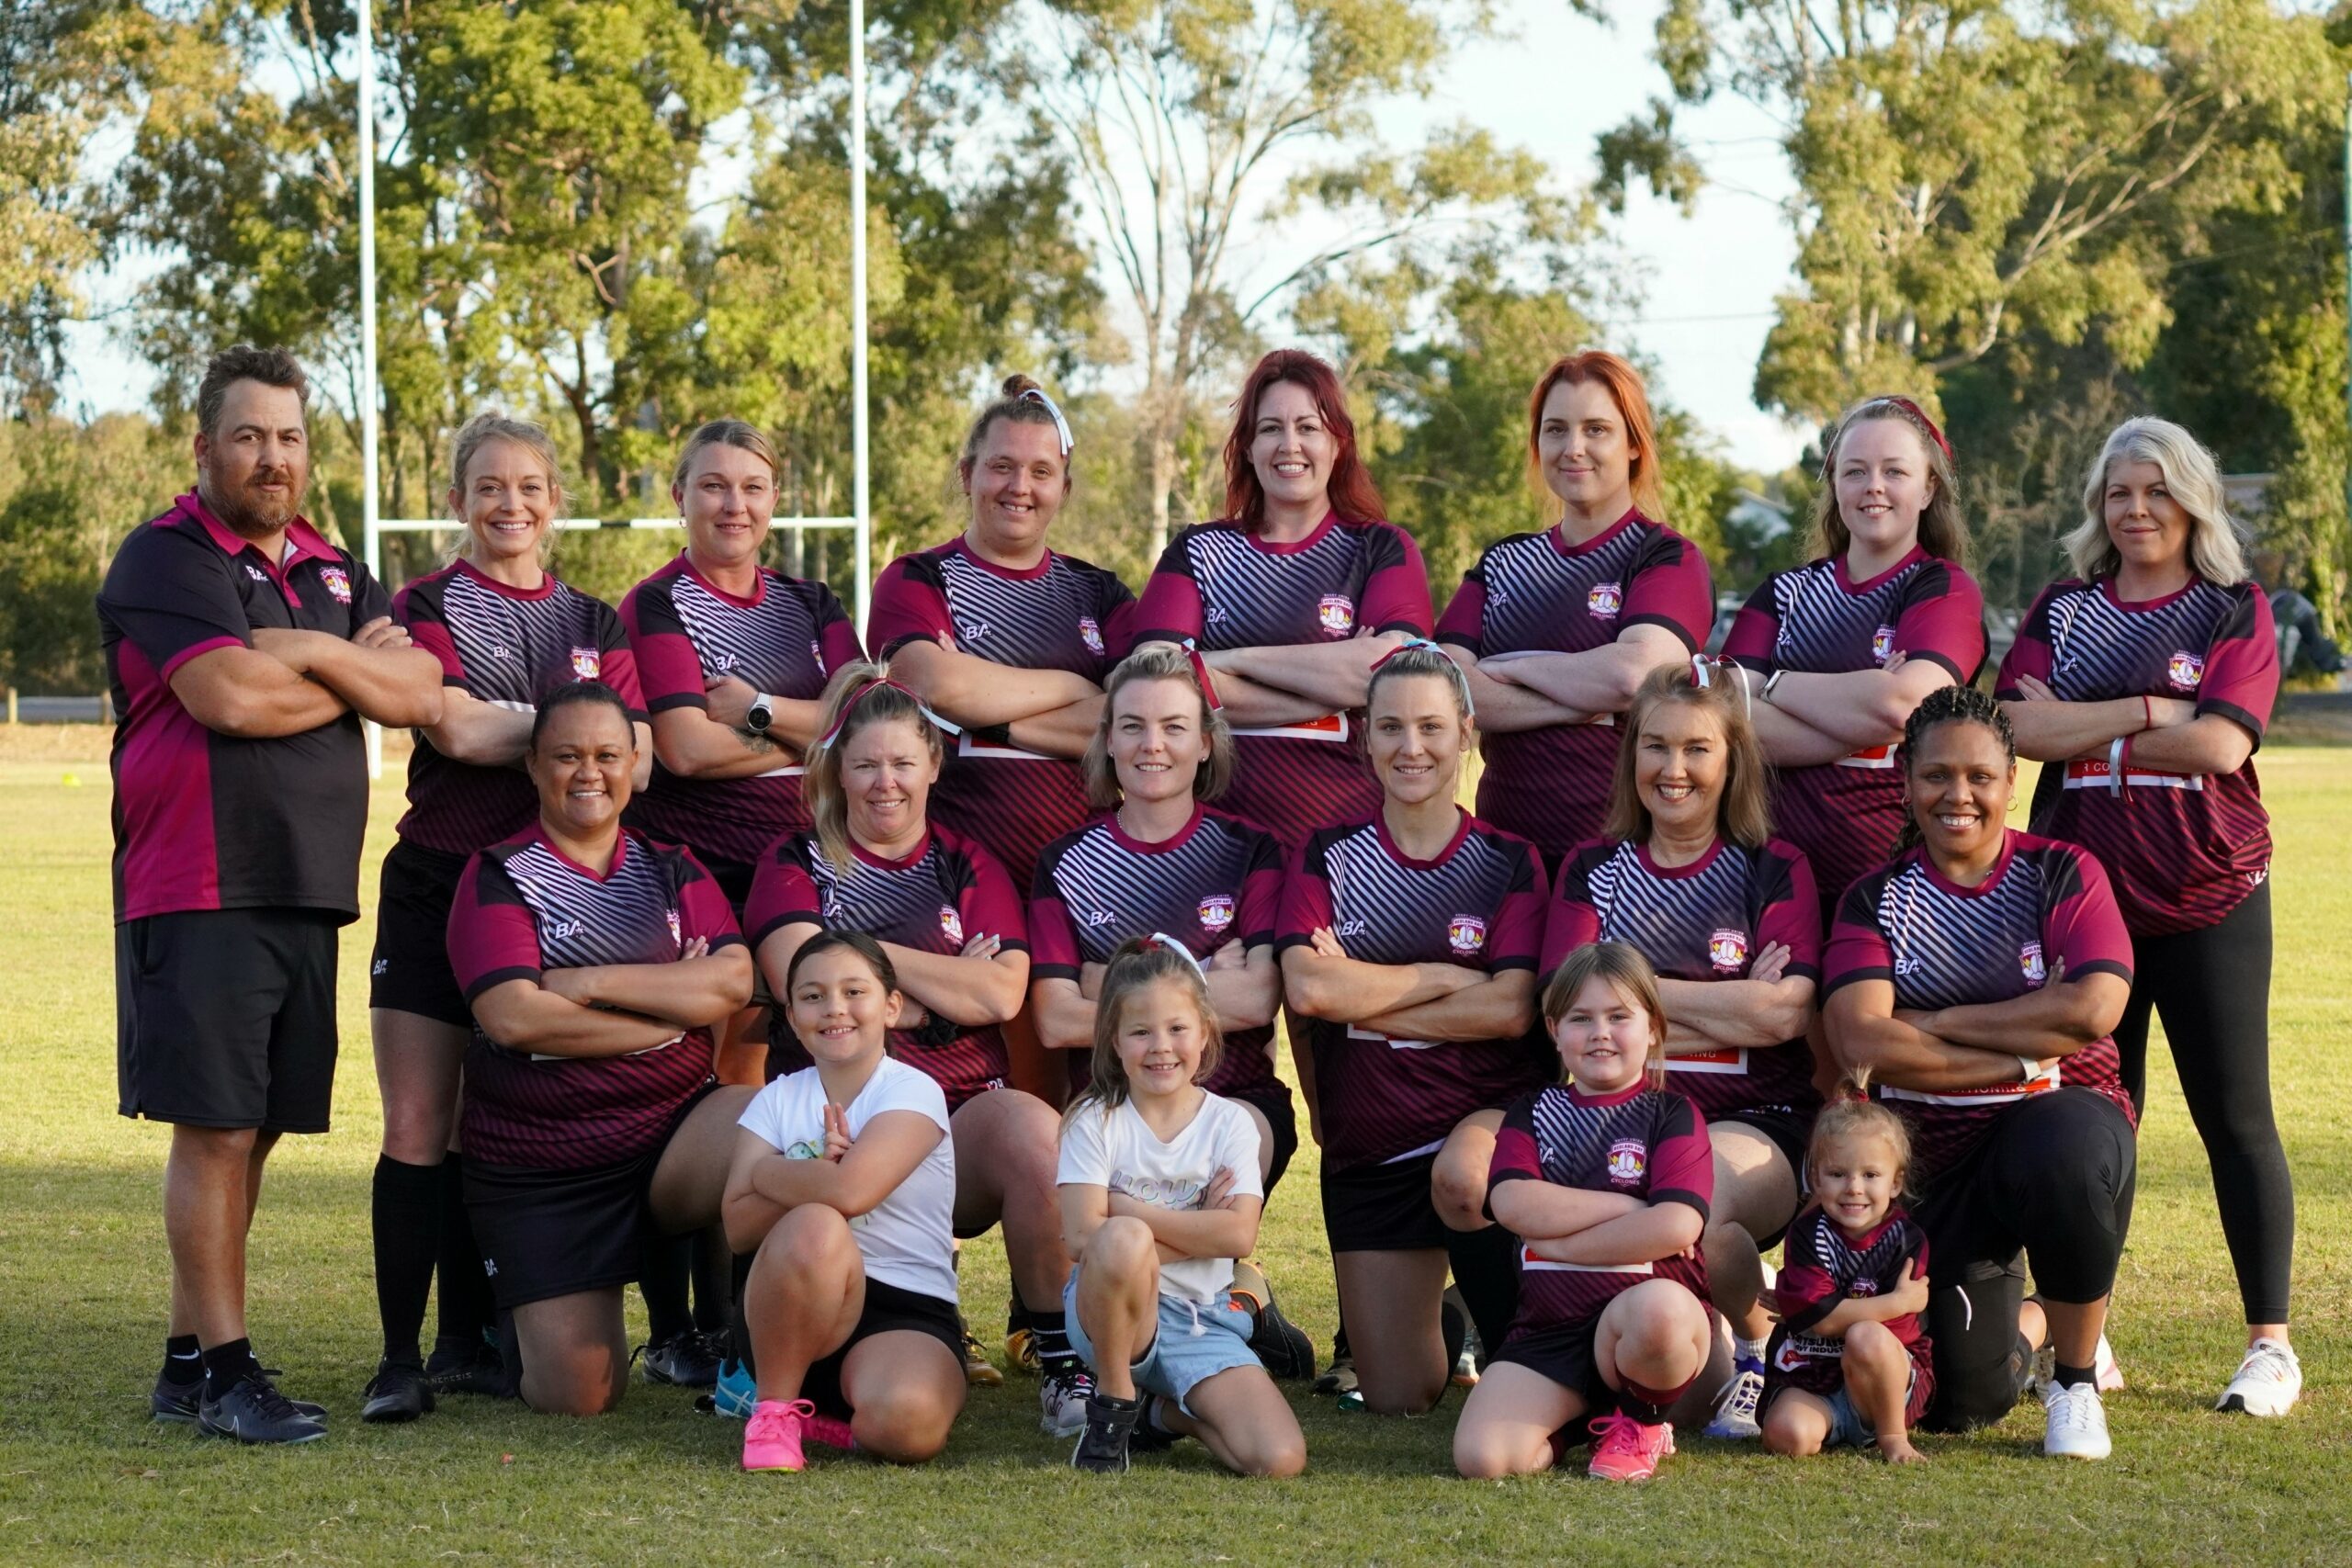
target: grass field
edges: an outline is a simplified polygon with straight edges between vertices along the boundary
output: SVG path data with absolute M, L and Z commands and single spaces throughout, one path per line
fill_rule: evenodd
M 158 1185 L 166 1132 L 114 1115 L 106 770 L 85 730 L 0 739 L 0 905 L 13 913 L 0 950 L 0 1312 L 8 1367 L 0 1401 L 0 1560 L 10 1562 L 1330 1562 L 1568 1559 L 1577 1563 L 1927 1560 L 1962 1563 L 2346 1560 L 2352 1498 L 2348 1426 L 2352 1078 L 2340 1046 L 2352 996 L 2352 795 L 2339 750 L 2273 749 L 2261 761 L 2279 837 L 2275 1076 L 2301 1200 L 2296 1325 L 2309 1382 L 2292 1418 L 2261 1425 L 2208 1412 L 2240 1341 L 2236 1304 L 2203 1162 L 2165 1065 L 2143 1138 L 2138 1213 L 2112 1334 L 2132 1384 L 2109 1402 L 2117 1453 L 2107 1465 L 2073 1467 L 2040 1458 L 2038 1410 L 1968 1439 L 1928 1439 L 1928 1466 L 1896 1474 L 1852 1453 L 1797 1463 L 1692 1438 L 1648 1487 L 1610 1488 L 1570 1473 L 1497 1485 L 1456 1481 L 1447 1463 L 1456 1395 L 1428 1420 L 1349 1416 L 1300 1393 L 1312 1469 L 1287 1483 L 1232 1482 L 1192 1445 L 1119 1481 L 1078 1476 L 1035 1427 L 1034 1383 L 976 1393 L 943 1461 L 913 1472 L 824 1454 L 800 1477 L 744 1477 L 734 1467 L 741 1427 L 694 1413 L 681 1392 L 637 1385 L 620 1413 L 594 1424 L 531 1417 L 514 1405 L 459 1398 L 415 1427 L 368 1428 L 356 1414 L 376 1351 L 367 1198 L 379 1127 L 365 1024 L 366 922 L 345 933 L 342 1073 L 334 1133 L 281 1147 L 254 1239 L 251 1314 L 256 1341 L 290 1392 L 330 1405 L 330 1439 L 294 1451 L 248 1451 L 144 1420 L 165 1304 Z M 1273 1204 L 1261 1249 L 1292 1312 L 1322 1342 L 1335 1321 L 1308 1150 Z M 965 1286 L 976 1325 L 997 1320 L 1005 1295 L 1001 1250 L 990 1240 L 967 1250 Z M 376 796 L 370 857 L 389 844 L 399 789 L 390 777 Z

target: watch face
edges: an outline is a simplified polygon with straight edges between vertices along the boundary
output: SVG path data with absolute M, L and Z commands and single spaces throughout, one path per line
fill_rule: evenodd
M 755 703 L 747 710 L 747 723 L 753 731 L 765 731 L 772 718 L 772 709 L 765 703 Z

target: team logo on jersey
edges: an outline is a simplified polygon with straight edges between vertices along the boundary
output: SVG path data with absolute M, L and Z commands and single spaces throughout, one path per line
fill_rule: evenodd
M 984 620 L 974 619 L 958 626 L 955 634 L 964 640 L 977 640 L 986 637 L 990 625 Z
M 1477 953 L 1484 945 L 1487 936 L 1487 922 L 1482 919 L 1474 915 L 1458 914 L 1449 922 L 1448 932 L 1449 946 L 1455 953 L 1466 956 Z
M 1863 1297 L 1873 1296 L 1880 1293 L 1880 1286 L 1876 1280 L 1868 1276 L 1861 1276 L 1854 1280 L 1848 1287 L 1848 1294 L 1851 1296 Z
M 2181 690 L 2195 690 L 2201 685 L 2205 661 L 2202 656 L 2185 650 L 2177 650 L 2170 656 L 2167 668 L 2167 678 L 2170 684 Z
M 320 570 L 321 580 L 332 596 L 340 604 L 347 605 L 352 603 L 352 592 L 349 576 L 344 569 L 334 566 L 324 566 Z
M 586 928 L 583 921 L 558 919 L 548 922 L 548 940 L 558 941 L 584 934 Z
M 1709 944 L 1709 957 L 1713 969 L 1728 972 L 1736 971 L 1744 965 L 1748 954 L 1747 938 L 1744 931 L 1733 929 L 1718 929 L 1713 932 Z
M 595 648 L 574 646 L 571 650 L 571 663 L 577 678 L 582 681 L 593 681 L 599 677 L 601 671 L 601 654 Z
M 1078 622 L 1078 628 L 1082 642 L 1089 650 L 1097 655 L 1103 654 L 1105 646 L 1098 623 L 1092 617 L 1080 617 Z
M 1892 626 L 1881 625 L 1872 633 L 1871 651 L 1874 664 L 1884 665 L 1894 652 L 1895 629 Z
M 665 909 L 665 917 L 668 928 L 673 945 L 683 946 L 682 928 L 679 911 L 675 908 Z
M 939 920 L 942 931 L 950 941 L 959 946 L 965 942 L 965 933 L 959 914 L 953 907 L 943 905 L 939 911 Z
M 716 675 L 730 674 L 736 662 L 736 657 L 733 652 L 727 650 L 715 650 L 710 657 L 711 668 L 709 673 Z
M 1318 607 L 1318 621 L 1323 631 L 1335 636 L 1346 636 L 1351 634 L 1354 624 L 1354 606 L 1351 598 L 1341 594 L 1328 594 L 1321 597 Z
M 2047 979 L 2047 972 L 2041 942 L 2030 939 L 2021 944 L 2019 952 L 2019 963 L 2024 978 L 2030 987 L 2039 987 Z
M 514 656 L 512 649 L 503 642 L 493 642 L 490 649 L 491 657 L 500 660 L 511 660 Z
M 1639 1139 L 1620 1139 L 1611 1144 L 1607 1161 L 1607 1174 L 1612 1182 L 1628 1184 L 1638 1183 L 1644 1176 L 1646 1161 L 1646 1145 Z
M 254 581 L 265 582 L 269 581 L 267 573 L 247 562 L 245 569 L 250 576 Z
M 1588 611 L 1593 616 L 1605 618 L 1613 617 L 1621 613 L 1623 602 L 1622 585 L 1615 581 L 1594 584 L 1588 592 Z
M 1235 901 L 1231 897 L 1223 895 L 1210 895 L 1203 897 L 1198 905 L 1198 919 L 1204 930 L 1213 934 L 1221 933 L 1229 927 L 1235 917 Z
M 1335 935 L 1341 939 L 1367 934 L 1369 930 L 1368 922 L 1360 919 L 1351 919 L 1340 923 L 1335 931 Z
M 1093 910 L 1087 913 L 1086 924 L 1089 929 L 1095 929 L 1112 924 L 1116 919 L 1115 912 L 1108 910 Z

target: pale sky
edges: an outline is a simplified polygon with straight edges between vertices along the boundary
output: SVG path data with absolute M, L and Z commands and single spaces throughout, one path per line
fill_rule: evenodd
M 1688 410 L 1722 440 L 1729 456 L 1745 466 L 1770 470 L 1795 460 L 1805 436 L 1753 404 L 1750 394 L 1756 358 L 1770 321 L 1773 295 L 1787 286 L 1795 245 L 1778 205 L 1792 189 L 1769 119 L 1745 104 L 1726 99 L 1709 105 L 1687 121 L 1712 179 L 1690 216 L 1638 193 L 1614 228 L 1617 243 L 1645 274 L 1646 298 L 1635 320 L 1608 322 L 1613 345 L 1636 347 L 1658 365 L 1661 397 Z M 1384 131 L 1401 142 L 1423 125 L 1467 119 L 1546 157 L 1568 182 L 1589 180 L 1598 132 L 1642 109 L 1664 82 L 1646 56 L 1655 0 L 1633 0 L 1613 29 L 1575 16 L 1561 0 L 1505 0 L 1500 10 L 1515 37 L 1465 51 L 1453 61 L 1438 91 L 1425 103 L 1395 106 L 1380 117 Z M 77 327 L 67 404 L 97 412 L 141 407 L 153 389 L 153 373 L 96 322 Z M 142 268 L 135 262 L 95 287 L 99 308 L 119 304 Z

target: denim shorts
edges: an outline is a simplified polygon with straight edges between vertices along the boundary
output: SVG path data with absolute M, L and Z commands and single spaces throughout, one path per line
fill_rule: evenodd
M 1197 1303 L 1162 1294 L 1159 1299 L 1158 1322 L 1151 1345 L 1131 1364 L 1131 1375 L 1138 1390 L 1173 1399 L 1187 1415 L 1196 1415 L 1188 1403 L 1190 1392 L 1206 1379 L 1236 1367 L 1262 1367 L 1249 1344 L 1250 1318 L 1247 1310 L 1227 1298 L 1212 1303 Z M 1098 1356 L 1081 1324 L 1077 1305 L 1077 1276 L 1075 1272 L 1065 1288 L 1063 1303 L 1068 1337 L 1074 1352 L 1091 1368 L 1097 1368 Z
M 1827 1396 L 1831 1422 L 1830 1428 L 1823 1441 L 1823 1450 L 1843 1447 L 1868 1448 L 1876 1442 L 1876 1432 L 1869 1421 L 1853 1403 L 1849 1390 L 1842 1382 L 1835 1393 Z M 1918 1373 L 1915 1365 L 1906 1386 L 1905 1411 L 1912 1406 L 1917 1388 Z

